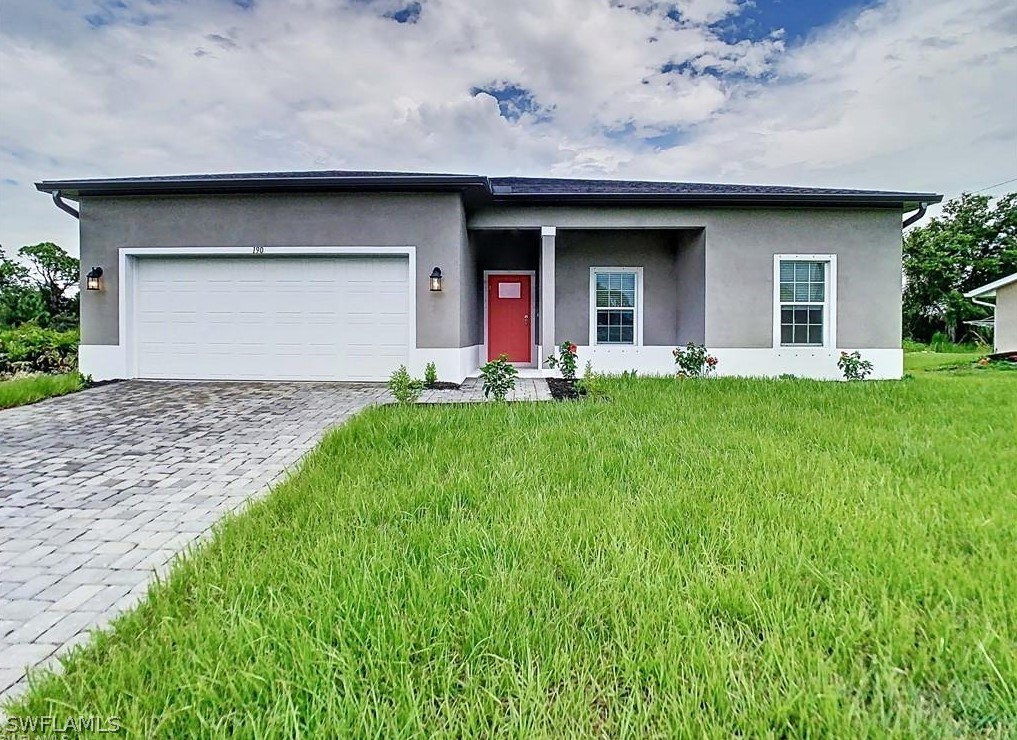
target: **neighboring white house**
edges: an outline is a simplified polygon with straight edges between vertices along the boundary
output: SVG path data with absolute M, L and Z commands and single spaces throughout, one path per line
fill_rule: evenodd
M 980 305 L 995 307 L 994 325 L 994 352 L 999 353 L 1017 352 L 1017 272 L 964 294 Z

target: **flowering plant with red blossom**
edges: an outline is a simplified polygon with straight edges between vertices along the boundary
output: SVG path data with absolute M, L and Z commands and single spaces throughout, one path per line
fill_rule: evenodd
M 674 361 L 677 367 L 677 377 L 681 378 L 696 377 L 705 377 L 713 373 L 719 363 L 717 358 L 709 354 L 705 345 L 700 345 L 690 341 L 685 347 L 680 347 L 673 350 Z
M 546 363 L 549 368 L 556 368 L 560 369 L 563 378 L 574 383 L 576 379 L 577 361 L 577 345 L 567 339 L 558 348 L 558 356 L 551 355 L 546 359 Z

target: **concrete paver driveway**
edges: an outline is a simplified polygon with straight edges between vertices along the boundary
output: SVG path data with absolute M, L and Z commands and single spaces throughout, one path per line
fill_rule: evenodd
M 108 385 L 0 413 L 0 696 L 12 694 L 22 682 L 25 667 L 46 661 L 58 651 L 84 640 L 90 631 L 142 598 L 155 571 L 253 494 L 261 493 L 318 441 L 325 431 L 368 405 L 390 398 L 382 386 L 315 383 L 198 383 L 133 381 Z

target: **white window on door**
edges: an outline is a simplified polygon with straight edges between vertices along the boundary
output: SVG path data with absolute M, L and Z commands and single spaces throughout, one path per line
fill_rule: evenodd
M 835 255 L 776 255 L 775 260 L 775 288 L 774 345 L 788 347 L 832 347 L 835 343 Z
M 517 282 L 502 282 L 498 284 L 498 299 L 517 299 L 521 297 L 521 283 Z
M 591 344 L 604 345 L 641 345 L 642 268 L 591 268 Z

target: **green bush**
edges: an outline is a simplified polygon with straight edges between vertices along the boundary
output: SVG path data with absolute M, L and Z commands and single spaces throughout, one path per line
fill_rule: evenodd
M 407 368 L 401 365 L 398 369 L 394 371 L 390 377 L 388 384 L 388 388 L 399 404 L 411 404 L 417 401 L 423 389 L 423 383 L 419 380 L 414 379 L 408 372 Z
M 873 372 L 873 365 L 871 361 L 863 359 L 860 352 L 856 350 L 850 353 L 842 351 L 836 365 L 843 373 L 845 380 L 863 380 Z
M 0 376 L 7 376 L 21 373 L 63 373 L 72 372 L 77 369 L 79 334 L 77 330 L 60 331 L 44 328 L 34 324 L 25 324 L 16 328 L 0 331 Z
M 515 378 L 518 374 L 517 369 L 508 362 L 507 354 L 501 354 L 498 359 L 487 363 L 481 369 L 482 384 L 485 398 L 493 396 L 496 401 L 505 401 L 508 392 L 515 388 Z
M 426 387 L 433 387 L 438 382 L 438 378 L 436 366 L 435 362 L 428 362 L 425 368 L 425 373 L 424 382 Z
M 679 347 L 673 350 L 674 361 L 678 369 L 676 375 L 680 378 L 695 378 L 708 376 L 715 371 L 719 359 L 709 354 L 705 344 L 700 345 L 690 341 L 685 348 Z
M 605 385 L 605 376 L 594 371 L 591 361 L 586 361 L 583 377 L 577 381 L 576 386 L 580 393 L 589 397 L 604 397 L 607 395 Z

